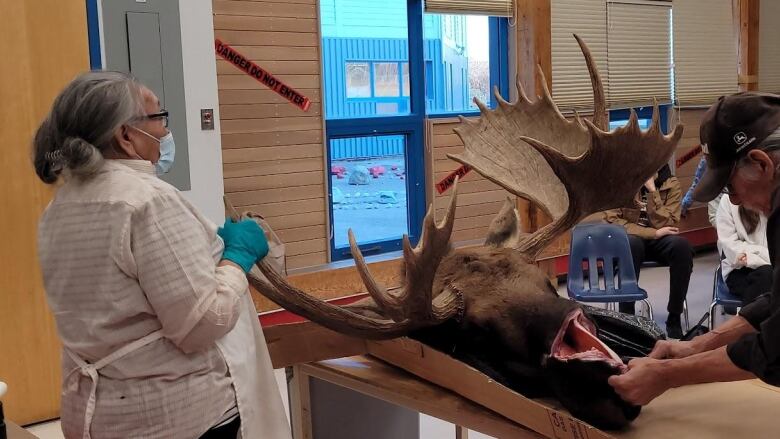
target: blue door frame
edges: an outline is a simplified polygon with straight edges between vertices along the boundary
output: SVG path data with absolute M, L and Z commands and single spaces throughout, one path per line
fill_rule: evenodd
M 87 21 L 88 31 L 88 37 L 90 64 L 90 68 L 93 70 L 97 70 L 102 69 L 101 40 L 99 31 L 98 0 L 86 0 Z

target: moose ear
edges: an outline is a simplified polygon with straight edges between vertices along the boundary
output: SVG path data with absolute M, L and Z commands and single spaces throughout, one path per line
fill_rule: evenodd
M 486 246 L 509 248 L 513 248 L 518 243 L 528 234 L 520 231 L 520 219 L 514 201 L 507 197 L 502 209 L 492 221 L 489 227 L 485 243 Z

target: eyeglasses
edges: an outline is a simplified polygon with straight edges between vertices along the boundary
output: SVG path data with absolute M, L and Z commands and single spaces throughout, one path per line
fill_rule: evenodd
M 162 109 L 160 112 L 151 114 L 147 114 L 146 116 L 142 116 L 141 119 L 146 119 L 150 120 L 161 119 L 163 123 L 166 128 L 169 126 L 169 112 L 166 110 Z

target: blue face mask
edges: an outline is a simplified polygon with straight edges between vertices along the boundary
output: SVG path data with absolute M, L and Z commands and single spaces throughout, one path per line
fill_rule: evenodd
M 170 131 L 167 135 L 160 139 L 160 156 L 158 161 L 155 165 L 158 175 L 160 175 L 168 173 L 173 165 L 175 154 L 175 144 L 173 135 Z
M 160 143 L 160 156 L 158 161 L 155 165 L 157 174 L 161 175 L 169 172 L 174 163 L 175 151 L 175 144 L 172 132 L 169 131 L 165 136 L 159 139 L 143 130 L 136 127 L 132 127 L 147 136 L 155 140 Z M 139 156 L 136 157 L 143 160 L 143 158 Z

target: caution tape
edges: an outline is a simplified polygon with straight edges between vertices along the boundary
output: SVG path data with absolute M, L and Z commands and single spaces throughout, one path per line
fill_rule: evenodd
M 303 95 L 287 85 L 267 71 L 263 69 L 253 62 L 249 60 L 234 49 L 220 40 L 215 38 L 215 46 L 216 54 L 272 90 L 304 111 L 308 111 L 311 104 L 309 98 Z

